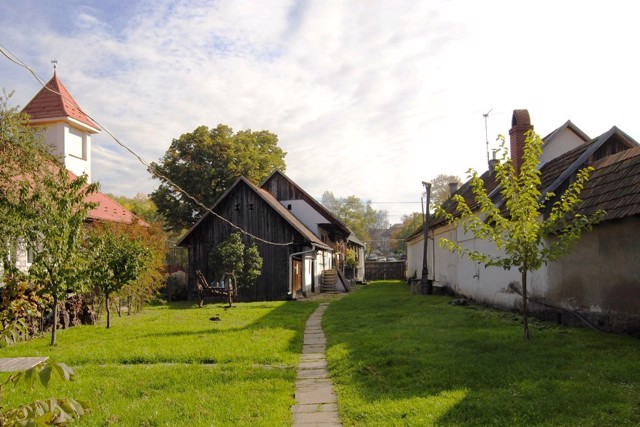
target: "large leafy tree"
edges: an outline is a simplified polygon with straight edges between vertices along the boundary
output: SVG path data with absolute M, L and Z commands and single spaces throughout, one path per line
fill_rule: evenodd
M 151 198 L 172 229 L 177 231 L 192 226 L 203 214 L 205 209 L 187 196 L 171 183 L 176 184 L 199 202 L 208 208 L 212 206 L 219 197 L 241 175 L 254 182 L 258 182 L 264 179 L 275 169 L 285 170 L 286 166 L 284 160 L 286 153 L 277 145 L 278 139 L 276 135 L 266 130 L 258 131 L 245 130 L 234 133 L 230 127 L 221 124 L 211 129 L 203 125 L 173 140 L 168 150 L 158 163 L 152 163 L 150 170 L 154 177 L 162 181 L 158 188 L 151 194 Z
M 107 317 L 106 327 L 111 328 L 111 314 L 109 302 L 111 295 L 120 290 L 125 286 L 134 282 L 138 279 L 144 267 L 147 250 L 140 242 L 131 238 L 122 228 L 115 225 L 104 224 L 92 228 L 89 233 L 88 244 L 88 249 L 91 255 L 90 276 L 91 283 L 103 293 Z
M 406 251 L 406 239 L 424 224 L 424 214 L 417 212 L 401 216 L 401 226 L 395 229 L 392 234 L 391 247 L 392 250 L 397 253 Z
M 449 183 L 455 183 L 459 185 L 463 182 L 461 180 L 458 176 L 442 174 L 440 174 L 430 181 L 432 185 L 431 187 L 430 204 L 430 212 L 436 209 L 451 196 Z
M 165 219 L 158 213 L 158 210 L 155 204 L 147 194 L 138 193 L 134 197 L 118 196 L 111 194 L 107 195 L 137 216 L 149 223 L 161 222 Z
M 325 207 L 345 223 L 356 235 L 359 239 L 367 241 L 370 240 L 369 230 L 374 229 L 385 229 L 389 227 L 388 218 L 388 213 L 384 210 L 375 210 L 371 205 L 371 201 L 364 201 L 354 195 L 349 196 L 344 198 L 340 197 L 335 197 L 333 193 L 329 191 L 325 191 L 322 195 L 321 202 Z
M 521 275 L 524 335 L 529 340 L 527 281 L 528 273 L 538 269 L 543 265 L 556 260 L 565 253 L 584 231 L 590 230 L 605 214 L 601 211 L 592 216 L 584 216 L 577 211 L 581 203 L 579 196 L 590 173 L 590 168 L 583 169 L 577 173 L 574 180 L 562 194 L 556 195 L 550 192 L 542 195 L 540 188 L 540 172 L 537 167 L 542 150 L 542 139 L 532 131 L 527 131 L 521 169 L 516 171 L 508 155 L 503 136 L 501 150 L 502 156 L 501 161 L 495 168 L 496 177 L 500 190 L 501 199 L 497 202 L 489 196 L 482 180 L 476 171 L 470 170 L 470 184 L 479 207 L 474 213 L 460 194 L 453 197 L 460 215 L 456 217 L 440 208 L 440 213 L 450 221 L 462 226 L 465 232 L 470 232 L 477 238 L 494 242 L 498 255 L 472 250 L 447 239 L 441 239 L 440 244 L 447 249 L 489 266 L 501 267 L 507 270 L 517 268 Z

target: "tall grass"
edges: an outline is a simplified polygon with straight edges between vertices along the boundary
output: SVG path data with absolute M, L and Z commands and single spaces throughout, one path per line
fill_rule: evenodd
M 603 426 L 640 425 L 640 341 L 633 338 L 564 327 L 534 321 L 532 327 L 533 342 L 522 339 L 520 319 L 518 315 L 477 307 L 455 307 L 448 304 L 449 297 L 411 295 L 407 286 L 399 282 L 379 282 L 331 304 L 325 315 L 324 324 L 329 346 L 327 354 L 330 372 L 336 385 L 341 416 L 345 425 L 414 426 L 442 425 Z
M 290 425 L 298 357 L 302 348 L 303 332 L 306 319 L 318 304 L 311 302 L 267 302 L 263 303 L 239 303 L 227 310 L 220 304 L 208 305 L 201 309 L 185 303 L 146 309 L 143 314 L 113 319 L 112 328 L 107 330 L 103 325 L 74 327 L 60 332 L 58 346 L 51 348 L 45 338 L 0 349 L 0 357 L 29 356 L 48 356 L 75 368 L 78 379 L 74 383 L 50 385 L 50 390 L 39 390 L 35 393 L 10 393 L 5 402 L 10 406 L 48 396 L 68 396 L 88 401 L 94 411 L 78 425 L 159 426 L 263 425 Z M 218 315 L 221 321 L 210 321 Z

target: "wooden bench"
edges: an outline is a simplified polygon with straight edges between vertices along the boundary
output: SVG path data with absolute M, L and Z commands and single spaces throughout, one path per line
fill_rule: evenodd
M 225 296 L 230 307 L 236 294 L 235 289 L 235 275 L 226 272 L 222 279 L 229 285 L 224 287 L 210 285 L 200 270 L 196 270 L 196 288 L 198 300 L 198 306 L 203 308 L 204 302 L 204 298 L 208 296 Z

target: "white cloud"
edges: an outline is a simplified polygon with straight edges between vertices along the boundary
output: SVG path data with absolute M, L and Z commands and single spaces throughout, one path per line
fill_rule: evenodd
M 419 201 L 422 181 L 442 173 L 462 175 L 468 167 L 484 169 L 486 158 L 483 114 L 493 107 L 488 123 L 490 141 L 508 129 L 512 109 L 528 107 L 537 130 L 544 135 L 570 118 L 593 137 L 616 124 L 632 136 L 640 137 L 637 109 L 632 101 L 639 96 L 634 67 L 638 35 L 635 4 L 628 2 L 544 1 L 529 3 L 506 1 L 471 2 L 459 0 L 427 2 L 381 0 L 367 1 L 288 0 L 267 2 L 209 1 L 112 1 L 86 8 L 79 2 L 66 2 L 64 10 L 39 8 L 36 1 L 26 0 L 9 8 L 0 4 L 0 41 L 48 79 L 51 59 L 59 59 L 59 75 L 83 107 L 147 160 L 158 161 L 172 140 L 198 126 L 225 123 L 236 129 L 269 129 L 279 135 L 280 144 L 287 153 L 288 174 L 315 197 L 328 189 L 341 196 L 355 195 L 376 201 Z M 94 174 L 102 181 L 104 190 L 128 195 L 151 191 L 154 185 L 143 167 L 103 134 L 94 138 Z M 15 100 L 24 105 L 39 88 L 27 73 L 7 61 L 0 62 L 4 85 L 19 90 Z M 395 205 L 377 204 L 393 213 L 395 221 L 404 212 L 419 210 L 418 204 Z

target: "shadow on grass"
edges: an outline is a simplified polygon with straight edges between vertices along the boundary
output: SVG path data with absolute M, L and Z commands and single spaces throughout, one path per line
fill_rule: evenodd
M 324 322 L 329 344 L 328 355 L 330 371 L 338 387 L 342 413 L 354 423 L 424 425 L 422 423 L 444 425 L 627 425 L 640 423 L 640 372 L 636 363 L 640 355 L 640 341 L 631 338 L 566 328 L 538 322 L 533 323 L 533 342 L 523 340 L 519 316 L 480 308 L 451 307 L 446 296 L 411 296 L 407 286 L 399 282 L 380 282 L 370 288 L 331 304 L 326 312 Z

